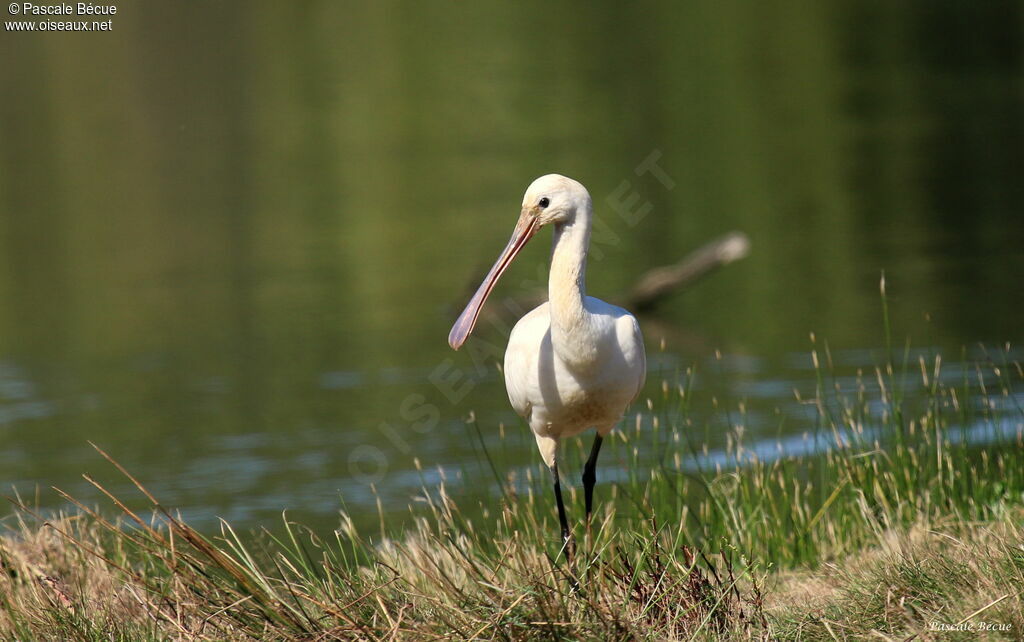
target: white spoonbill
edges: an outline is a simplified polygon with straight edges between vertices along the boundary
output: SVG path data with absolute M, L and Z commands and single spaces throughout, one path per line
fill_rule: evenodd
M 586 188 L 575 180 L 552 173 L 535 180 L 526 191 L 518 221 L 510 241 L 450 331 L 449 344 L 457 351 L 471 334 L 485 300 L 506 268 L 539 228 L 551 224 L 554 228 L 547 301 L 520 318 L 510 335 L 504 361 L 504 376 L 509 399 L 516 412 L 527 420 L 534 434 L 542 457 L 552 473 L 563 540 L 568 544 L 570 533 L 560 487 L 557 463 L 559 441 L 593 427 L 598 431 L 582 475 L 587 523 L 591 515 L 596 462 L 603 439 L 622 417 L 629 404 L 637 397 L 645 381 L 646 361 L 642 336 L 636 319 L 625 310 L 585 294 L 585 271 L 593 217 L 593 202 Z

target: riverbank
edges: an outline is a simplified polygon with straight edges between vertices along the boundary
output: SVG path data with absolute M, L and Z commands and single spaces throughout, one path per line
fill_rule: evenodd
M 648 411 L 610 440 L 606 459 L 628 473 L 598 485 L 600 500 L 591 529 L 577 523 L 575 553 L 567 563 L 561 551 L 548 479 L 540 465 L 504 473 L 494 468 L 495 496 L 485 504 L 460 506 L 467 489 L 457 481 L 425 484 L 404 519 L 380 506 L 379 527 L 368 533 L 342 514 L 334 532 L 314 532 L 286 519 L 272 531 L 237 533 L 225 522 L 217 534 L 196 531 L 122 470 L 138 491 L 136 497 L 117 498 L 97 484 L 110 502 L 99 510 L 67 498 L 78 509 L 74 515 L 44 515 L 24 504 L 6 519 L 0 546 L 0 634 L 10 639 L 689 639 L 818 639 L 907 638 L 1019 639 L 1024 632 L 1024 410 L 1020 408 L 1021 364 L 997 356 L 951 378 L 942 372 L 941 358 L 883 366 L 850 382 L 835 377 L 827 349 L 812 354 L 820 382 L 813 398 L 800 400 L 815 415 L 817 430 L 801 440 L 814 448 L 745 448 L 741 406 L 723 455 L 712 457 L 694 445 L 689 372 L 648 404 Z M 661 466 L 642 466 L 636 458 L 641 448 L 663 453 Z M 578 468 L 584 443 L 566 447 L 567 468 Z M 568 501 L 578 509 L 581 497 L 570 491 Z
M 936 639 L 1018 639 L 1024 629 L 1024 512 L 1018 504 L 994 507 L 1000 516 L 983 524 L 956 520 L 918 523 L 907 529 L 880 530 L 871 546 L 813 568 L 779 571 L 744 564 L 735 551 L 666 550 L 652 533 L 627 533 L 603 542 L 571 568 L 552 562 L 548 552 L 525 532 L 500 540 L 486 553 L 469 534 L 422 525 L 400 542 L 388 543 L 372 555 L 345 534 L 333 542 L 322 542 L 294 528 L 295 540 L 251 542 L 245 547 L 226 529 L 226 539 L 206 541 L 181 523 L 169 530 L 113 535 L 97 517 L 65 517 L 43 524 L 29 520 L 18 524 L 0 540 L 0 633 L 6 639 L 319 639 L 679 639 L 863 639 L 869 637 Z

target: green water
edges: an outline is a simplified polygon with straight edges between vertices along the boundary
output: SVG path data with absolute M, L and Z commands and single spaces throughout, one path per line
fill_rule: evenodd
M 590 187 L 601 223 L 587 281 L 592 295 L 614 298 L 642 274 L 734 229 L 750 236 L 752 254 L 670 299 L 641 321 L 652 357 L 649 395 L 678 371 L 696 363 L 700 403 L 746 404 L 754 438 L 806 430 L 806 411 L 793 399 L 793 389 L 813 390 L 808 333 L 829 340 L 846 375 L 884 359 L 878 276 L 886 270 L 897 350 L 909 335 L 925 356 L 942 349 L 954 370 L 963 353 L 1024 339 L 1024 11 L 1019 3 L 920 2 L 850 2 L 570 4 L 309 2 L 123 3 L 108 34 L 0 33 L 0 483 L 53 507 L 61 505 L 50 484 L 95 498 L 79 474 L 89 471 L 120 490 L 126 487 L 86 442 L 103 445 L 166 502 L 202 524 L 220 515 L 243 527 L 274 521 L 285 507 L 307 522 L 330 527 L 343 503 L 361 520 L 375 512 L 371 480 L 389 511 L 402 509 L 421 481 L 412 459 L 451 475 L 454 493 L 469 492 L 457 471 L 479 469 L 479 445 L 462 420 L 472 411 L 504 470 L 536 461 L 532 443 L 515 421 L 493 364 L 480 377 L 471 354 L 448 350 L 446 335 L 471 286 L 508 239 L 525 185 L 544 172 L 568 173 Z M 527 294 L 543 277 L 549 242 L 543 233 L 507 274 L 495 298 Z M 484 324 L 476 353 L 492 361 L 508 316 Z M 430 376 L 472 382 L 456 402 Z M 663 175 L 635 170 L 653 154 Z M 712 436 L 730 422 L 708 410 Z M 794 417 L 780 426 L 774 409 Z

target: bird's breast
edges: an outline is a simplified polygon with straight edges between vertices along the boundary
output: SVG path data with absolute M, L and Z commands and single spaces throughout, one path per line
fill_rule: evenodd
M 544 304 L 524 317 L 513 330 L 505 357 L 505 378 L 510 400 L 519 414 L 526 417 L 534 431 L 544 436 L 568 437 L 593 427 L 608 428 L 619 420 L 636 393 L 643 370 L 642 360 L 634 348 L 619 343 L 613 319 L 597 319 L 587 334 L 571 337 L 581 345 L 572 345 L 573 359 L 563 358 L 566 345 L 554 346 L 548 305 Z
M 591 427 L 615 422 L 619 419 L 624 408 L 623 402 L 610 390 L 568 390 L 560 400 L 549 409 L 549 422 L 561 428 L 562 436 L 574 434 Z

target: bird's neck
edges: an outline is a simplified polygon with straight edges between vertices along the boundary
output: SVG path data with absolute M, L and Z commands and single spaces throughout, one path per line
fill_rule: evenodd
M 549 295 L 552 341 L 553 349 L 566 364 L 582 363 L 592 358 L 593 347 L 588 345 L 589 314 L 584 307 L 586 262 L 591 230 L 592 210 L 588 203 L 586 207 L 579 208 L 572 222 L 561 224 L 555 227 L 549 279 Z

